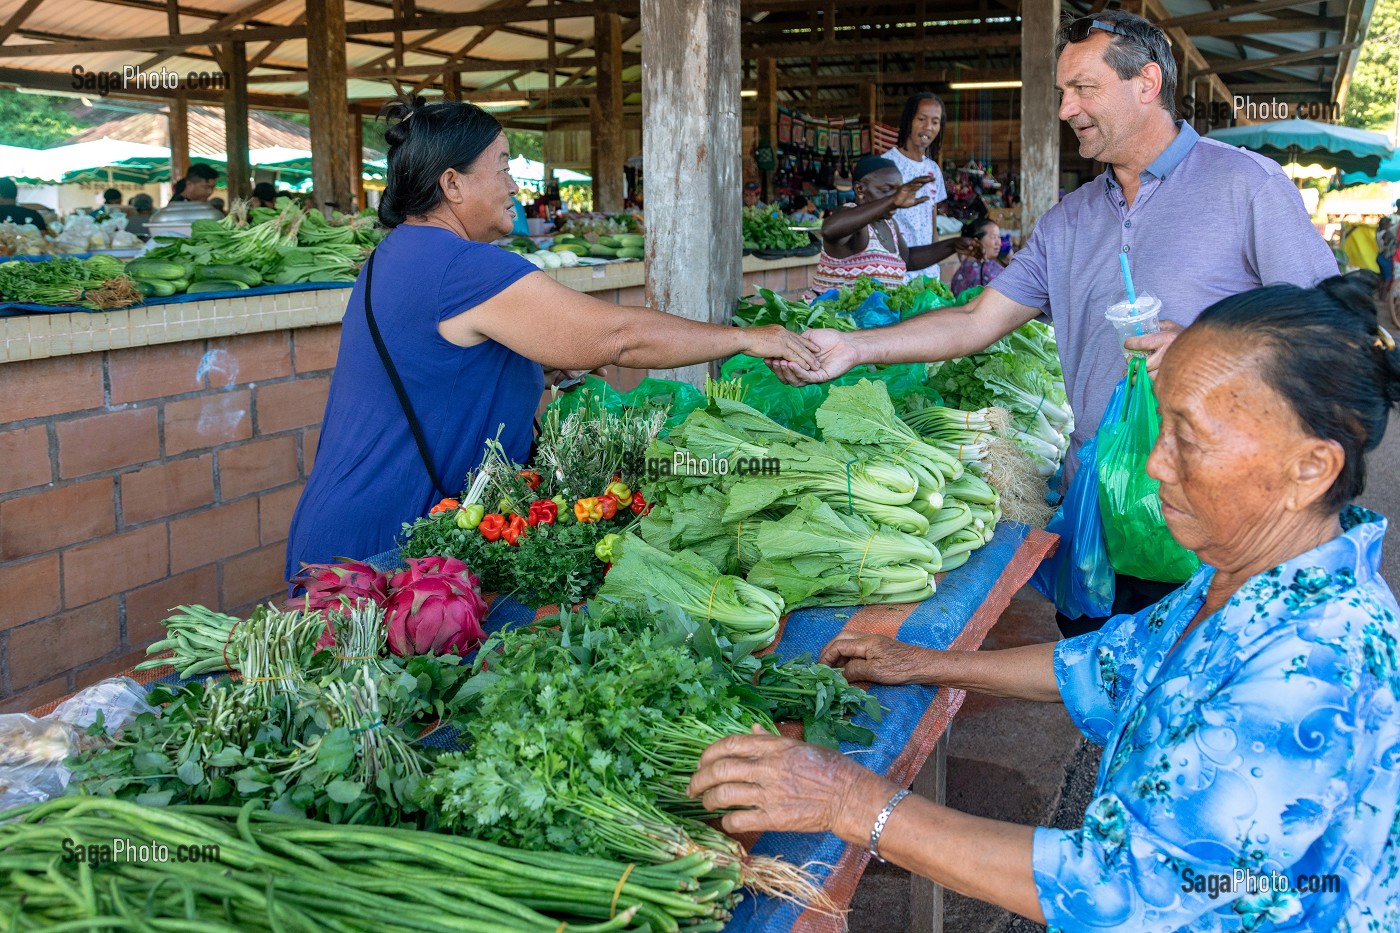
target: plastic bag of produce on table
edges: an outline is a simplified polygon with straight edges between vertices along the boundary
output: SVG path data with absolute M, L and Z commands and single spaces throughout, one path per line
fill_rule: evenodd
M 636 387 L 622 396 L 623 404 L 629 407 L 640 407 L 650 401 L 670 406 L 665 428 L 670 429 L 681 422 L 693 411 L 706 406 L 706 399 L 703 393 L 691 384 L 672 380 L 658 379 L 647 377 Z
M 131 678 L 122 677 L 103 681 L 86 688 L 62 703 L 42 719 L 25 713 L 0 715 L 0 811 L 25 803 L 41 801 L 63 794 L 71 775 L 64 761 L 80 751 L 83 734 L 100 716 L 105 729 L 113 733 L 140 714 L 155 711 L 146 701 L 145 689 Z
M 1195 554 L 1182 548 L 1171 535 L 1165 523 L 1158 494 L 1159 482 L 1147 474 L 1146 464 L 1159 432 L 1160 423 L 1155 396 L 1144 358 L 1134 358 L 1130 372 L 1120 383 L 1114 399 L 1122 392 L 1126 396 L 1118 407 L 1111 404 L 1098 433 L 1099 458 L 1097 467 L 1099 494 L 1107 551 L 1115 570 L 1122 574 L 1168 583 L 1184 583 L 1201 565 Z
M 1059 509 L 1046 527 L 1046 531 L 1059 535 L 1059 545 L 1054 554 L 1042 561 L 1030 583 L 1036 590 L 1053 601 L 1058 610 L 1073 620 L 1082 616 L 1101 617 L 1111 614 L 1115 591 L 1115 576 L 1104 542 L 1104 530 L 1100 512 L 1096 457 L 1096 438 L 1083 445 L 1079 453 L 1080 465 Z M 1121 401 L 1121 393 L 1115 393 L 1115 400 Z

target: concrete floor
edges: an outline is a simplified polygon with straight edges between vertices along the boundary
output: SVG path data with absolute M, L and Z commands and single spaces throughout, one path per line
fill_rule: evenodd
M 955 721 L 948 749 L 948 805 L 970 813 L 1024 824 L 1077 828 L 1090 801 L 1099 762 L 1099 748 L 1084 741 L 1061 706 L 969 695 Z M 902 933 L 908 929 L 909 874 L 896 866 L 872 863 L 857 890 L 849 917 L 850 933 Z M 991 632 L 984 647 L 992 649 L 1058 639 L 1051 605 L 1028 587 L 1024 589 Z M 1385 442 L 1368 457 L 1368 489 L 1358 502 L 1388 517 L 1400 519 L 1400 418 L 1392 418 Z M 946 897 L 945 933 L 1037 933 L 1045 928 L 985 904 L 949 893 Z M 1385 548 L 1382 574 L 1394 589 L 1400 590 L 1400 538 L 1390 537 Z

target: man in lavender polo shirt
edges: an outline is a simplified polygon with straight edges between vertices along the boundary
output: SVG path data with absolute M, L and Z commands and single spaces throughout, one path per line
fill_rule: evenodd
M 1274 161 L 1201 137 L 1187 124 L 1173 119 L 1177 69 L 1164 33 L 1145 19 L 1120 10 L 1106 11 L 1066 24 L 1061 30 L 1056 78 L 1063 97 L 1059 114 L 1077 133 L 1081 156 L 1107 163 L 1105 173 L 1069 195 L 1039 221 L 1029 242 L 991 286 L 967 308 L 928 313 L 893 326 L 849 333 L 815 329 L 806 333 L 823 366 L 815 372 L 776 361 L 773 371 L 791 385 L 827 381 L 862 363 L 937 361 L 976 353 L 1045 311 L 1052 318 L 1076 426 L 1066 467 L 1067 480 L 1077 466 L 1077 449 L 1095 433 L 1113 388 L 1126 369 L 1115 331 L 1103 318 L 1107 306 L 1126 299 L 1118 255 L 1127 255 L 1138 291 L 1162 300 L 1162 333 L 1129 341 L 1128 348 L 1152 352 L 1147 365 L 1154 372 L 1173 337 L 1216 300 L 1260 286 L 1285 283 L 1307 286 L 1336 273 L 1336 260 L 1310 221 L 1298 192 Z M 1115 613 L 1138 611 L 1175 588 L 1119 575 Z M 1061 616 L 1064 633 L 1094 630 L 1105 620 L 1087 619 L 1074 626 Z

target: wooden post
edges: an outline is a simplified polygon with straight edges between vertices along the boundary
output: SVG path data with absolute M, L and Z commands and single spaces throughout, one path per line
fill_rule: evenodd
M 874 124 L 879 121 L 880 115 L 878 107 L 878 89 L 874 81 L 866 79 L 860 86 L 861 111 L 864 118 L 870 121 L 873 138 Z
M 1023 6 L 1021 62 L 1022 77 L 1021 100 L 1021 183 L 1022 205 L 1021 238 L 1025 242 L 1039 218 L 1057 203 L 1059 184 L 1059 105 L 1054 81 L 1046 78 L 1055 74 L 1054 42 L 1061 11 L 1060 0 L 1042 0 Z
M 344 209 L 348 212 L 362 210 L 366 205 L 365 193 L 363 183 L 363 161 L 362 157 L 363 139 L 363 114 L 356 113 L 351 116 L 350 127 L 349 146 L 352 162 L 351 186 L 352 196 L 352 206 Z
M 626 160 L 623 109 L 621 16 L 615 12 L 595 15 L 595 39 L 597 90 L 590 104 L 593 121 L 593 189 L 594 211 L 620 212 L 623 205 Z
M 778 143 L 779 106 L 776 58 L 762 56 L 757 63 L 757 116 L 759 145 L 768 145 L 776 155 Z M 771 201 L 775 196 L 772 183 L 773 171 L 764 171 L 763 192 L 764 197 Z
M 944 890 L 942 886 L 916 873 L 911 873 L 909 933 L 944 933 Z M 952 724 L 939 739 L 934 751 L 912 783 L 911 789 L 914 793 L 940 804 L 946 803 L 947 748 Z
M 740 61 L 740 0 L 642 0 L 641 4 L 644 159 L 647 201 L 647 300 L 649 305 L 696 321 L 726 322 L 742 288 L 740 74 L 734 63 Z M 700 385 L 710 367 L 699 364 L 651 374 Z
M 352 205 L 351 158 L 346 150 L 344 118 L 348 110 L 346 72 L 345 0 L 307 0 L 308 91 L 312 156 L 312 175 L 316 201 L 321 207 L 333 203 L 343 210 Z
M 232 199 L 249 197 L 251 193 L 251 170 L 249 162 L 249 147 L 246 44 L 241 42 L 228 43 L 223 59 L 228 76 L 223 93 L 227 163 L 226 185 L 231 205 Z
M 443 76 L 443 81 L 444 99 L 452 101 L 461 101 L 461 73 L 450 69 Z
M 169 145 L 171 152 L 171 184 L 186 176 L 189 165 L 189 145 L 187 100 L 185 90 L 177 90 L 169 105 L 168 115 L 169 127 Z

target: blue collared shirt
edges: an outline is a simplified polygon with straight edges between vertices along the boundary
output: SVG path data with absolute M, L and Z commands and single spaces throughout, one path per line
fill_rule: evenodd
M 1126 369 L 1117 335 L 1103 316 L 1109 305 L 1126 300 L 1118 255 L 1127 254 L 1138 293 L 1162 300 L 1162 317 L 1187 327 L 1205 309 L 1222 298 L 1264 285 L 1287 283 L 1306 287 L 1337 273 L 1336 260 L 1308 216 L 1300 194 L 1275 161 L 1201 136 L 1183 122 L 1176 137 L 1143 173 L 1138 193 L 1130 206 L 1109 167 L 1099 179 L 1079 187 L 1040 219 L 1027 245 L 990 287 L 1021 304 L 1048 312 L 1055 326 L 1066 387 L 1076 423 L 1067 474 L 1074 472 L 1078 447 L 1096 432 L 1113 388 Z
M 1054 653 L 1056 678 L 1068 711 L 1087 737 L 1105 746 L 1094 797 L 1079 831 L 1036 829 L 1032 861 L 1040 903 L 1051 930 L 1219 933 L 1226 931 L 1400 931 L 1400 608 L 1379 570 L 1386 520 L 1356 507 L 1343 513 L 1344 534 L 1246 582 L 1223 607 L 1176 644 L 1201 607 L 1215 570 L 1204 566 L 1180 589 L 1152 608 L 1114 618 L 1100 631 L 1059 642 Z

